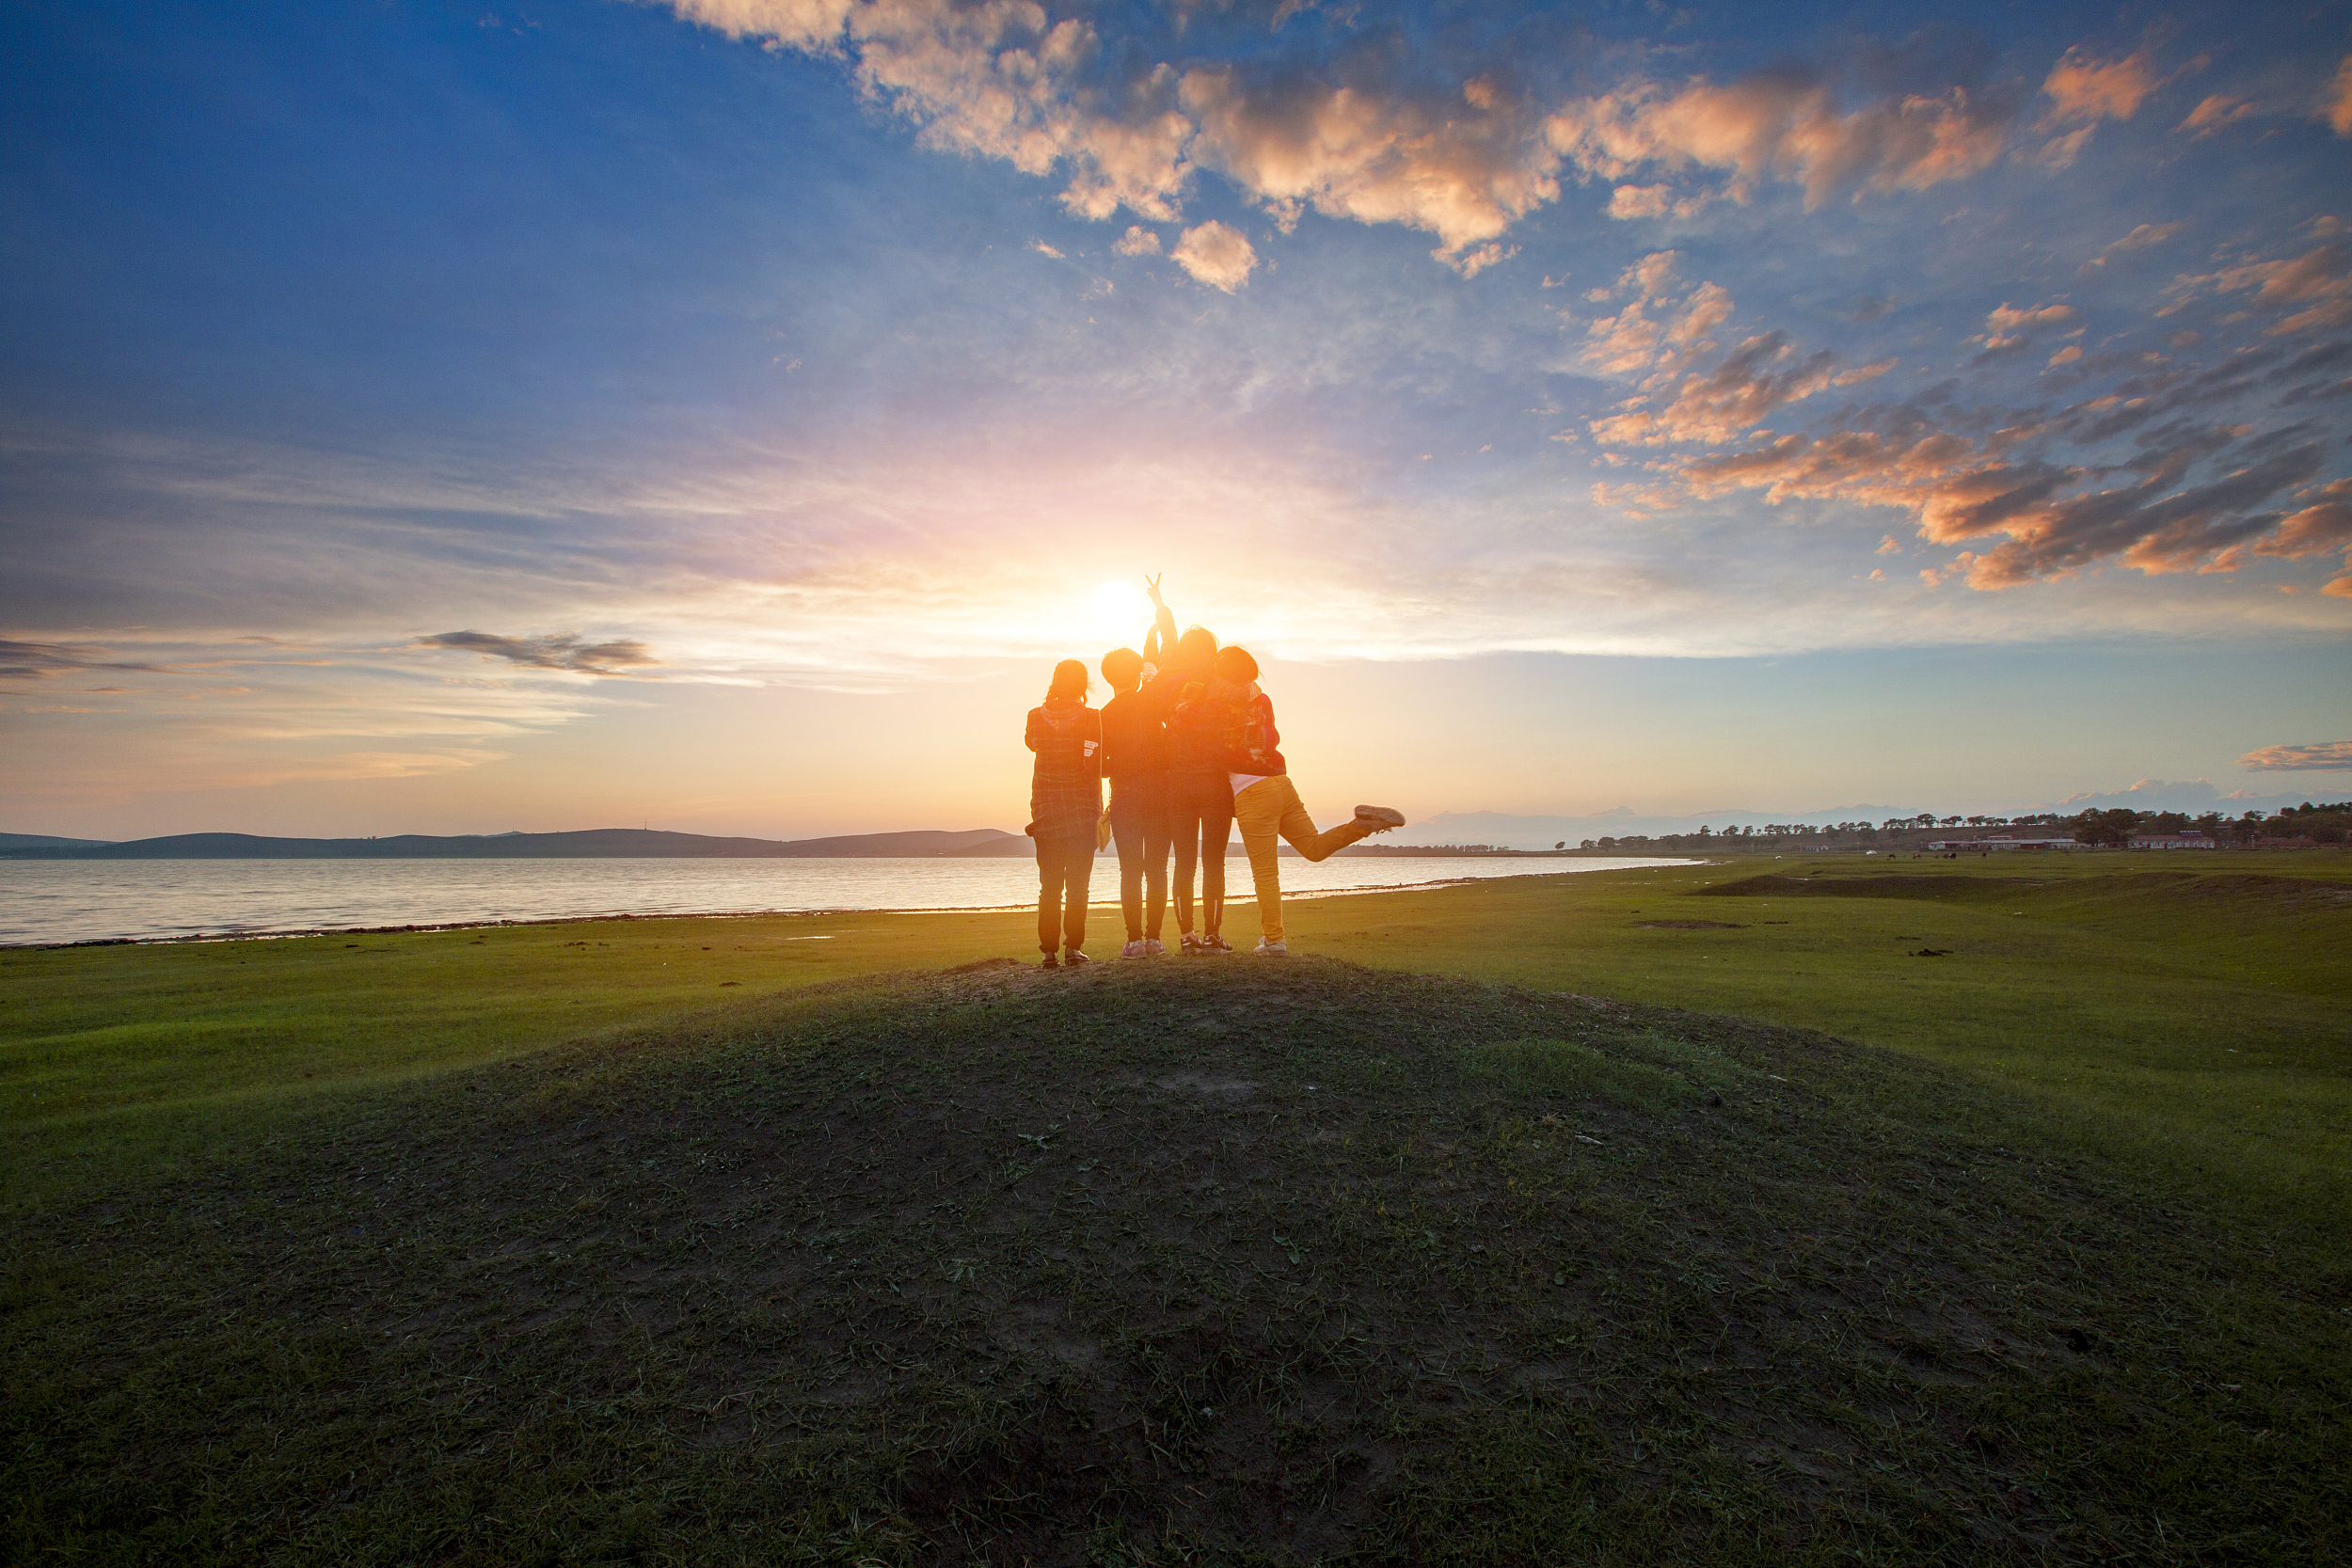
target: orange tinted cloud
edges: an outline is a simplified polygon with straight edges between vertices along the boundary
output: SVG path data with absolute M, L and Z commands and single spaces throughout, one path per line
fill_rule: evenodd
M 2338 136 L 2352 136 L 2352 55 L 2347 55 L 2340 64 L 2323 100 L 2321 117 Z
M 2280 745 L 2263 748 L 2241 756 L 2238 760 L 2241 767 L 2256 771 L 2323 770 L 2327 771 L 2352 770 L 2352 739 L 2297 745 Z
M 1842 189 L 1874 193 L 1920 188 L 1979 172 L 2001 157 L 2016 107 L 2012 98 L 1953 87 L 1932 94 L 1905 94 L 1841 111 L 1830 82 L 1793 67 L 1719 86 L 1698 81 L 1675 90 L 1641 84 L 1569 104 L 1549 119 L 1549 140 L 1588 177 L 1623 179 L 1644 166 L 1720 169 L 1735 176 L 1734 195 L 1765 177 L 1788 179 L 1804 187 L 1806 206 L 1816 207 Z M 1662 194 L 1628 198 L 1629 216 L 1662 211 Z
M 2292 514 L 2280 522 L 2274 533 L 2253 545 L 2256 553 L 2278 557 L 2299 558 L 2325 554 L 2342 547 L 2352 546 L 2352 480 L 2339 480 L 2319 488 L 2315 493 L 2323 499 Z
M 1222 222 L 1212 220 L 1184 230 L 1169 257 L 1198 281 L 1230 293 L 1244 286 L 1256 263 L 1255 248 L 1245 235 Z
M 1663 411 L 1628 413 L 1593 421 L 1595 437 L 1606 443 L 1652 445 L 1676 442 L 1727 442 L 1748 432 L 1781 405 L 1808 397 L 1833 384 L 1835 356 L 1824 350 L 1799 358 L 1783 333 L 1775 332 L 1749 338 L 1707 373 L 1686 376 Z
M 2233 123 L 2261 112 L 2260 106 L 2251 101 L 2225 94 L 2215 94 L 2204 98 L 2176 128 L 2201 137 L 2219 131 Z
M 1232 64 L 1192 68 L 1182 75 L 1181 103 L 1199 126 L 1192 157 L 1224 173 L 1283 216 L 1310 206 L 1327 214 L 1371 223 L 1396 223 L 1435 233 L 1443 258 L 1499 236 L 1518 218 L 1558 197 L 1559 156 L 1544 140 L 1539 124 L 1511 97 L 1476 79 L 1453 102 L 1432 102 L 1375 80 L 1359 83 L 1322 81 L 1289 73 L 1260 76 Z
M 2052 100 L 2051 119 L 2058 123 L 2094 123 L 2102 119 L 2129 120 L 2161 82 L 2144 48 L 2121 60 L 2101 61 L 2077 46 L 2069 49 L 2048 74 L 2042 90 Z
M 2339 325 L 2352 321 L 2352 256 L 2341 245 L 2331 245 L 2319 247 L 2291 260 L 2249 263 L 2225 269 L 2209 279 L 2224 293 L 2253 288 L 2256 307 L 2280 308 L 2300 304 L 2307 308 L 2275 324 L 2269 331 L 2276 336 L 2318 325 Z

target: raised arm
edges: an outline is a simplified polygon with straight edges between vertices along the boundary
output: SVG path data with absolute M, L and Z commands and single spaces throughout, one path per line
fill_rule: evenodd
M 1156 663 L 1158 659 L 1152 650 L 1156 648 L 1158 654 L 1172 656 L 1178 636 L 1174 616 L 1163 600 L 1159 585 L 1165 573 L 1145 578 L 1147 592 L 1154 608 L 1154 623 L 1147 637 L 1146 658 Z

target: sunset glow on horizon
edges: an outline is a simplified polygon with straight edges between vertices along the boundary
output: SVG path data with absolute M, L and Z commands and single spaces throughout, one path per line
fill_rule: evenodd
M 2022 809 L 2165 779 L 2185 802 L 2352 795 L 2352 14 L 2331 6 L 2244 28 L 2232 9 L 1762 8 L 972 0 L 564 0 L 544 8 L 24 7 L 9 24 L 3 399 L 8 558 L 0 570 L 1 830 L 112 837 L 212 829 L 307 834 L 654 826 L 771 836 L 1022 822 L 1021 718 L 1056 661 L 1143 643 L 1155 573 L 1177 618 L 1253 648 L 1316 800 L 1393 796 L 1408 816 Z

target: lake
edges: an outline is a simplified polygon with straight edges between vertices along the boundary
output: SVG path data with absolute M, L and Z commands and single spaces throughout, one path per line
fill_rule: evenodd
M 0 862 L 0 945 L 262 934 L 358 927 L 642 915 L 1009 908 L 1034 904 L 1037 873 L 1027 859 L 755 859 Z M 1678 859 L 1535 860 L 1397 856 L 1282 862 L 1283 892 L 1312 895 L 1493 878 L 1692 863 Z M 1093 900 L 1117 904 L 1117 859 L 1105 855 L 1096 863 Z M 1236 856 L 1227 869 L 1231 903 L 1250 902 L 1248 863 Z

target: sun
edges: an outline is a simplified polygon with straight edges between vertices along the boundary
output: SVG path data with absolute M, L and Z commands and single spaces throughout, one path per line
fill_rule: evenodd
M 1101 637 L 1112 640 L 1115 645 L 1138 643 L 1150 625 L 1152 611 L 1147 595 L 1134 583 L 1117 579 L 1104 581 L 1092 591 L 1089 603 L 1094 628 Z

